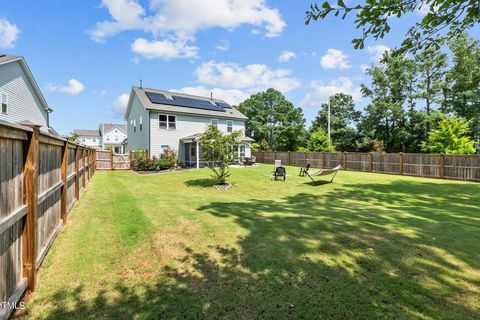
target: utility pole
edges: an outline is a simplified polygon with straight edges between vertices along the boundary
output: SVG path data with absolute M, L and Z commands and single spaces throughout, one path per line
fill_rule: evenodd
M 331 123 L 330 112 L 331 114 L 330 105 L 330 100 L 329 98 L 328 105 L 328 122 L 327 120 L 328 124 L 327 123 L 328 127 L 327 130 L 328 134 L 328 138 L 330 142 L 331 140 L 331 125 L 330 121 Z

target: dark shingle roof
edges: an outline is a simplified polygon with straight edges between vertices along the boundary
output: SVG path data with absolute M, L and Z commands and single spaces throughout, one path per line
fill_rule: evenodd
M 246 120 L 248 118 L 235 108 L 233 107 L 224 109 L 220 111 L 210 110 L 173 105 L 156 103 L 152 103 L 146 94 L 147 92 L 160 94 L 164 96 L 168 99 L 172 99 L 172 96 L 188 98 L 216 103 L 227 104 L 225 101 L 217 99 L 209 99 L 211 98 L 197 96 L 167 91 L 148 88 L 142 88 L 133 86 L 133 89 L 143 106 L 147 109 L 151 110 L 175 113 L 180 113 L 201 116 Z
M 100 136 L 100 131 L 98 130 L 89 130 L 77 129 L 79 130 L 74 130 L 74 133 L 78 134 L 80 136 Z
M 107 132 L 111 130 L 112 128 L 116 127 L 123 131 L 124 131 L 125 135 L 127 132 L 127 125 L 125 124 L 100 124 L 99 126 L 99 130 L 102 136 Z

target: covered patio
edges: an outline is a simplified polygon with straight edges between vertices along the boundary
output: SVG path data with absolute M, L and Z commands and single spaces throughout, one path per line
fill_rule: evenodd
M 185 166 L 190 167 L 194 167 L 198 168 L 203 167 L 207 164 L 202 158 L 202 153 L 199 142 L 202 132 L 179 139 L 184 146 L 184 160 L 183 162 Z M 233 160 L 238 161 L 243 158 L 251 158 L 251 148 L 250 144 L 255 141 L 251 138 L 245 136 L 240 139 L 240 143 L 236 146 L 237 150 L 237 158 Z

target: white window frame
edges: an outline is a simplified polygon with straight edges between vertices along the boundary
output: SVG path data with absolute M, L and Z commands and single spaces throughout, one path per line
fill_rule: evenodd
M 160 155 L 161 155 L 167 150 L 170 148 L 169 145 L 161 145 L 160 148 Z
M 168 123 L 168 130 L 176 130 L 176 126 L 177 120 L 176 122 L 177 118 L 176 115 L 168 115 L 167 119 Z M 173 117 L 174 118 L 173 125 L 172 127 L 170 120 L 170 117 Z
M 233 120 L 228 120 L 226 121 L 227 125 L 227 132 L 231 132 L 229 133 L 233 132 Z
M 8 97 L 7 93 L 1 92 L 0 93 L 0 113 L 3 114 L 7 114 L 8 112 Z M 5 104 L 5 111 L 3 110 L 4 106 Z
M 136 133 L 136 119 L 133 120 L 133 125 L 134 133 Z
M 217 120 L 219 119 L 211 119 L 211 125 L 218 128 L 219 121 Z M 214 120 L 216 123 L 217 124 L 214 124 Z
M 177 117 L 176 115 L 164 114 L 159 114 L 158 117 L 159 123 L 159 129 L 164 130 L 176 130 L 177 126 L 176 127 L 177 121 Z M 162 116 L 166 117 L 166 121 L 164 121 L 160 120 L 160 117 Z M 174 118 L 174 121 L 170 121 L 171 116 L 172 117 Z M 162 124 L 166 125 L 164 127 L 160 126 Z
M 143 121 L 142 116 L 140 116 L 139 121 L 139 130 L 142 131 L 143 127 Z

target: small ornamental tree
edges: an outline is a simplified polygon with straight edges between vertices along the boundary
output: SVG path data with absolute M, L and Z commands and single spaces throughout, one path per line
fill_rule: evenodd
M 445 117 L 438 123 L 438 128 L 430 132 L 428 140 L 422 143 L 422 149 L 427 152 L 435 153 L 456 154 L 471 154 L 475 153 L 475 142 L 468 136 L 469 130 L 468 126 L 469 122 L 461 118 L 453 116 L 451 117 Z
M 324 128 L 317 128 L 311 135 L 307 145 L 308 150 L 314 152 L 331 152 L 335 151 L 335 149 L 327 135 L 323 129 Z
M 226 179 L 231 175 L 228 169 L 228 162 L 235 158 L 236 152 L 234 147 L 238 145 L 241 134 L 241 131 L 235 131 L 230 134 L 223 134 L 217 127 L 209 125 L 206 132 L 203 133 L 199 141 L 203 157 L 207 162 L 208 166 L 213 172 L 212 176 L 216 181 L 217 184 L 221 185 L 226 183 Z

